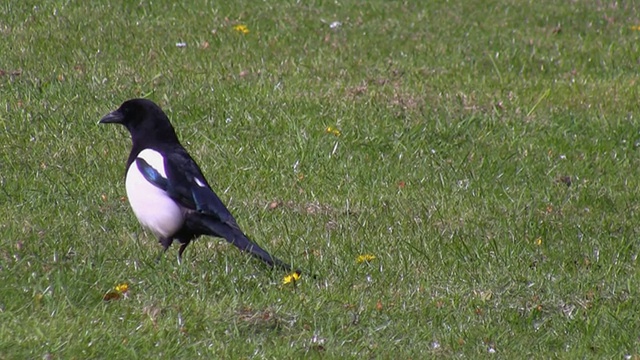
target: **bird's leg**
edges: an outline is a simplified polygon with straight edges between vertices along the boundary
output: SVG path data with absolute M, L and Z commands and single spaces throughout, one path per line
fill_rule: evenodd
M 156 263 L 158 263 L 164 254 L 168 249 L 174 240 L 171 238 L 159 238 L 159 241 L 162 246 L 163 246 L 163 250 L 160 253 L 156 259 Z
M 187 242 L 182 243 L 179 249 L 178 255 L 178 259 L 180 263 L 181 262 L 182 256 L 183 253 L 186 248 L 189 244 L 189 241 L 185 241 Z

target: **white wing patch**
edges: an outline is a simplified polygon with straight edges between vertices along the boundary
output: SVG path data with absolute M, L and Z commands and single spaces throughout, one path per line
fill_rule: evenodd
M 194 178 L 196 183 L 197 183 L 198 186 L 202 187 L 206 187 L 206 186 L 202 181 L 197 178 Z
M 135 160 L 130 166 L 127 172 L 126 179 L 126 188 L 128 199 L 132 209 L 140 223 L 154 233 L 157 237 L 169 237 L 174 235 L 180 228 L 184 221 L 184 209 L 172 199 L 169 196 L 164 190 L 160 189 L 148 182 L 139 170 Z M 143 159 L 159 173 L 166 178 L 166 173 L 164 165 L 164 160 L 161 154 L 154 150 L 148 149 L 141 151 L 138 157 Z
M 154 150 L 150 149 L 144 149 L 138 154 L 138 158 L 144 159 L 147 163 L 161 174 L 164 178 L 168 178 L 167 177 L 164 164 L 164 159 L 160 153 Z

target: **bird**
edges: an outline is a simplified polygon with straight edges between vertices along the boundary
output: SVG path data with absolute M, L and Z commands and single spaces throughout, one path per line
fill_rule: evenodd
M 126 165 L 125 185 L 128 201 L 140 224 L 154 234 L 163 248 L 158 261 L 175 240 L 181 244 L 177 254 L 179 261 L 190 242 L 203 235 L 223 238 L 242 251 L 250 254 L 271 267 L 291 271 L 290 265 L 273 256 L 245 235 L 228 209 L 210 186 L 198 165 L 181 144 L 168 117 L 158 105 L 151 100 L 139 98 L 125 101 L 115 110 L 101 118 L 99 124 L 122 124 L 131 134 L 132 146 Z

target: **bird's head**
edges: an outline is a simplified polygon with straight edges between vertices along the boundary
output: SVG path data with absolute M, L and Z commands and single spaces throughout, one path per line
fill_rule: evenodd
M 134 139 L 144 137 L 144 138 L 171 141 L 175 138 L 177 140 L 174 130 L 170 123 L 168 118 L 159 106 L 150 100 L 144 99 L 132 99 L 126 101 L 116 110 L 104 116 L 99 122 L 102 124 L 114 123 L 123 125 L 128 129 Z

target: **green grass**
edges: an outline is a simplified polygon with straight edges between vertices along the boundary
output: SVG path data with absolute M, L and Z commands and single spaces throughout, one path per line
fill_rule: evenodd
M 43 2 L 13 0 L 0 4 L 0 332 L 0 358 L 346 358 L 498 357 L 503 358 L 636 358 L 640 356 L 640 274 L 637 259 L 640 248 L 640 125 L 638 55 L 640 51 L 640 9 L 626 2 L 600 1 L 265 1 L 197 1 Z M 304 276 L 295 287 L 282 285 L 282 277 L 218 239 L 202 238 L 188 248 L 183 265 L 177 265 L 175 247 L 157 265 L 153 260 L 160 249 L 154 237 L 141 229 L 124 199 L 124 166 L 131 140 L 123 128 L 96 125 L 99 118 L 129 98 L 143 96 L 158 102 L 169 115 L 185 145 L 248 234 L 279 257 L 320 275 L 316 280 Z M 130 285 L 129 297 L 105 303 L 103 296 L 121 282 Z M 377 256 L 371 263 L 356 263 L 361 253 Z M 244 23 L 251 31 L 244 36 L 232 27 Z M 328 126 L 340 129 L 340 137 L 325 132 Z

